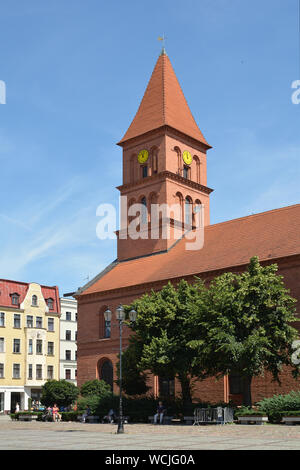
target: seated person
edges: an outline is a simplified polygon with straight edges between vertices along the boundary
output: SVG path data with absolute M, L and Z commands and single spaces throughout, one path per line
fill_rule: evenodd
M 163 405 L 162 401 L 159 401 L 158 407 L 157 408 L 157 412 L 154 416 L 154 424 L 157 424 L 158 417 L 161 425 L 163 422 L 163 417 L 166 411 Z
M 107 415 L 103 417 L 102 423 L 103 422 L 105 422 L 105 420 L 109 422 L 109 423 L 113 423 L 116 417 L 115 413 L 113 409 L 110 409 Z
M 55 403 L 52 409 L 53 420 L 54 422 L 57 421 L 61 421 L 61 415 L 59 413 L 59 409 Z
M 91 411 L 88 405 L 87 404 L 86 411 L 83 413 L 81 421 L 84 423 L 85 423 L 87 416 L 89 416 L 91 413 Z

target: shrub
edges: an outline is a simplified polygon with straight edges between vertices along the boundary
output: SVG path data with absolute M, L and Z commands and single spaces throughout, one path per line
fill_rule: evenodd
M 79 393 L 79 389 L 72 383 L 65 380 L 48 380 L 42 387 L 42 391 L 41 402 L 45 407 L 52 406 L 56 403 L 59 407 L 63 406 L 66 407 L 72 404 L 78 397 Z
M 296 417 L 300 417 L 300 412 L 299 410 L 297 411 L 281 411 L 280 413 L 281 417 L 285 416 Z
M 22 411 L 23 412 L 12 413 L 10 414 L 10 418 L 13 420 L 19 420 L 19 417 L 22 416 L 26 416 L 30 415 L 31 416 L 35 415 L 38 416 L 38 420 L 41 420 L 42 414 L 44 413 L 40 412 Z
M 91 380 L 84 383 L 81 387 L 80 391 L 82 396 L 84 397 L 93 396 L 97 396 L 101 398 L 104 397 L 108 396 L 112 394 L 110 386 L 104 381 L 95 379 L 96 380 Z
M 90 408 L 91 412 L 92 416 L 93 415 L 97 414 L 97 410 L 101 401 L 106 398 L 105 397 L 101 397 L 96 395 L 97 396 L 90 396 L 82 397 L 78 400 L 77 405 L 78 410 L 81 414 L 86 410 L 87 406 Z
M 82 414 L 81 412 L 77 411 L 71 411 L 67 412 L 62 412 L 60 413 L 62 417 L 62 421 L 66 422 L 67 421 L 77 421 L 77 417 Z
M 266 413 L 263 411 L 250 408 L 246 407 L 242 407 L 242 408 L 236 411 L 235 414 L 236 417 L 243 416 L 266 416 Z
M 297 391 L 293 391 L 288 394 L 284 395 L 275 395 L 272 397 L 264 399 L 257 403 L 260 410 L 265 412 L 268 417 L 270 422 L 277 423 L 281 422 L 281 411 L 300 411 L 300 391 L 296 392 Z

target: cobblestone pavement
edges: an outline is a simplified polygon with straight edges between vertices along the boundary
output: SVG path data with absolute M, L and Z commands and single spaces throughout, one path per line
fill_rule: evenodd
M 116 425 L 104 424 L 64 423 L 18 422 L 6 420 L 0 417 L 0 450 L 115 450 L 194 450 L 198 449 L 217 450 L 300 450 L 300 426 L 270 425 L 245 425 L 229 424 L 222 426 L 205 426 L 163 425 L 137 424 L 125 425 L 125 434 L 116 434 Z

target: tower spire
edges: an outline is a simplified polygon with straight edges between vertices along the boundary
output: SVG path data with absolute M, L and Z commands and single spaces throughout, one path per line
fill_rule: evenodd
M 194 119 L 183 93 L 172 66 L 164 47 L 157 61 L 141 102 L 136 114 L 127 131 L 119 143 L 120 146 L 125 142 L 131 139 L 146 133 L 163 127 L 168 126 L 202 143 L 208 148 L 210 147 Z M 165 41 L 165 38 L 160 39 Z

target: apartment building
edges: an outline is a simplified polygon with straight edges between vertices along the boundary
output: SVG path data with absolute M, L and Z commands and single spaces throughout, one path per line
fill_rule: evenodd
M 0 279 L 0 413 L 14 412 L 17 402 L 22 410 L 27 410 L 32 400 L 36 401 L 40 400 L 42 386 L 47 379 L 59 379 L 60 313 L 59 291 L 57 286 L 52 287 L 40 285 L 36 283 L 27 283 L 3 279 Z
M 77 385 L 77 301 L 74 299 L 64 297 L 60 299 L 61 312 L 60 323 L 60 379 L 65 379 Z

